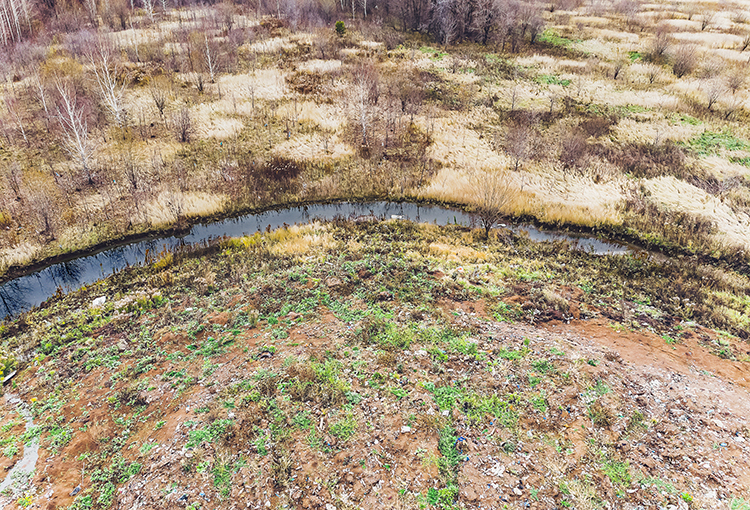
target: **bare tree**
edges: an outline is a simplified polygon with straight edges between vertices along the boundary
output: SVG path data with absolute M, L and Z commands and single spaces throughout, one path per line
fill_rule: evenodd
M 458 21 L 453 11 L 454 4 L 454 0 L 438 0 L 434 11 L 433 19 L 437 21 L 437 30 L 443 43 L 444 47 L 449 45 L 456 37 L 458 30 Z
M 469 181 L 471 185 L 475 210 L 485 231 L 485 236 L 489 237 L 490 230 L 499 223 L 508 207 L 517 198 L 519 191 L 513 184 L 512 179 L 505 171 L 497 170 L 482 171 L 474 170 L 469 172 Z
M 100 97 L 105 107 L 115 120 L 116 126 L 121 127 L 123 123 L 123 98 L 127 83 L 127 79 L 123 79 L 121 84 L 118 78 L 122 70 L 122 66 L 117 55 L 117 49 L 102 38 L 98 38 L 86 53 L 87 58 L 91 64 L 96 80 Z
M 216 49 L 212 47 L 209 43 L 208 35 L 204 31 L 204 45 L 203 54 L 207 72 L 208 70 L 210 81 L 211 83 L 215 83 L 215 77 L 217 65 L 217 55 Z
M 24 111 L 14 91 L 6 91 L 3 97 L 5 106 L 8 112 L 11 121 L 16 127 L 20 133 L 25 143 L 30 146 L 24 125 L 23 111 Z
M 359 65 L 355 70 L 353 78 L 354 83 L 353 92 L 353 100 L 355 112 L 362 137 L 362 146 L 365 147 L 369 145 L 372 106 L 378 103 L 379 91 L 379 78 L 377 70 L 374 64 L 367 62 Z
M 706 13 L 701 16 L 701 31 L 702 31 L 711 26 L 713 23 L 716 16 L 716 12 L 712 11 Z
M 715 78 L 707 81 L 703 88 L 706 95 L 707 102 L 707 106 L 708 110 L 712 110 L 713 106 L 719 101 L 725 90 L 725 86 L 720 78 Z
M 6 181 L 9 187 L 14 193 L 15 197 L 17 201 L 21 200 L 22 173 L 20 165 L 17 161 L 13 161 L 9 166 L 7 172 L 5 172 Z
M 750 32 L 746 32 L 742 40 L 739 44 L 739 51 L 742 52 L 746 50 L 750 45 Z
M 49 109 L 48 92 L 46 84 L 44 80 L 37 70 L 35 71 L 32 77 L 32 82 L 37 98 L 41 104 L 43 108 L 45 116 L 45 121 L 49 124 L 50 113 Z
M 31 32 L 32 24 L 32 7 L 29 0 L 0 0 L 0 44 L 6 45 L 15 43 L 21 41 L 25 35 Z
M 498 3 L 493 0 L 478 0 L 476 4 L 476 8 L 474 12 L 471 29 L 479 35 L 479 42 L 486 45 L 491 35 L 497 28 L 497 23 L 500 12 L 498 8 Z
M 746 64 L 742 65 L 737 65 L 731 70 L 727 76 L 727 86 L 730 91 L 731 89 L 733 96 L 745 85 L 747 78 L 748 71 L 750 71 L 750 66 Z
M 672 44 L 671 29 L 665 25 L 659 25 L 656 29 L 655 35 L 651 43 L 651 55 L 653 60 L 662 60 L 665 56 Z
M 93 145 L 90 139 L 85 107 L 81 98 L 79 98 L 76 90 L 72 85 L 58 78 L 55 83 L 58 96 L 58 100 L 56 108 L 56 116 L 61 128 L 61 141 L 65 150 L 73 159 L 78 161 L 89 183 L 93 185 L 93 178 L 91 168 L 91 161 L 93 154 Z
M 673 72 L 676 77 L 680 78 L 693 72 L 698 62 L 698 55 L 697 46 L 693 44 L 684 44 L 679 46 L 678 46 L 673 55 Z
M 560 159 L 566 170 L 576 169 L 580 170 L 586 166 L 589 151 L 585 134 L 577 129 L 567 134 L 563 139 L 561 145 Z
M 188 107 L 182 107 L 180 111 L 172 116 L 172 124 L 178 141 L 185 143 L 190 142 L 195 133 L 195 129 Z
M 39 233 L 54 239 L 55 237 L 55 227 L 57 215 L 55 209 L 53 201 L 47 192 L 43 190 L 36 190 L 28 194 L 27 200 L 32 209 L 37 213 L 41 226 Z
M 142 0 L 142 3 L 144 10 L 148 16 L 151 23 L 155 22 L 154 21 L 156 2 L 155 0 Z
M 150 93 L 156 107 L 161 117 L 163 117 L 165 109 L 167 104 L 168 98 L 168 93 L 166 89 L 163 84 L 158 81 L 154 78 L 152 78 L 149 85 Z
M 506 134 L 504 142 L 504 147 L 506 151 L 511 157 L 513 161 L 513 170 L 517 171 L 522 163 L 531 155 L 533 131 L 525 122 L 516 122 L 511 126 Z
M 660 66 L 653 64 L 648 64 L 645 68 L 646 77 L 649 83 L 653 84 L 658 81 L 661 76 L 662 72 L 662 68 Z

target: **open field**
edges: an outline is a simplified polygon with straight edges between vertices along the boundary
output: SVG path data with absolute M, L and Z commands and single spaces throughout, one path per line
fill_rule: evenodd
M 659 247 L 746 263 L 750 227 L 750 170 L 749 91 L 750 25 L 744 4 L 603 2 L 526 5 L 511 28 L 489 25 L 488 37 L 479 37 L 477 22 L 454 32 L 430 24 L 426 34 L 404 29 L 414 20 L 398 14 L 393 0 L 363 19 L 361 8 L 352 17 L 326 11 L 312 22 L 297 10 L 278 20 L 260 3 L 254 8 L 228 4 L 198 8 L 112 11 L 101 6 L 97 21 L 62 28 L 37 24 L 2 57 L 0 164 L 0 269 L 28 264 L 57 254 L 82 250 L 120 237 L 241 211 L 300 201 L 370 197 L 442 201 L 477 207 L 479 175 L 500 173 L 509 183 L 501 212 L 554 224 L 592 228 Z M 319 20 L 344 18 L 342 34 Z M 452 19 L 432 12 L 433 20 Z

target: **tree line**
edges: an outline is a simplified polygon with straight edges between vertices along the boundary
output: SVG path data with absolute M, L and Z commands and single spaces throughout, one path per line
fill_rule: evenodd
M 542 3 L 536 0 L 235 0 L 217 5 L 222 10 L 237 8 L 258 16 L 270 16 L 280 18 L 294 28 L 330 26 L 338 20 L 355 20 L 387 25 L 396 30 L 429 34 L 437 43 L 448 44 L 464 41 L 471 41 L 485 44 L 494 42 L 515 52 L 522 40 L 529 39 L 533 43 L 536 37 L 543 30 Z M 86 28 L 97 28 L 103 24 L 115 31 L 130 28 L 137 17 L 153 22 L 170 8 L 178 8 L 197 4 L 197 0 L 0 0 L 0 45 L 13 45 L 43 33 L 72 32 Z M 200 4 L 214 4 L 214 0 L 207 0 Z

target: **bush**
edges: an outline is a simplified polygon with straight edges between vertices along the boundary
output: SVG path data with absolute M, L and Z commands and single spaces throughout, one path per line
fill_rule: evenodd
M 561 148 L 560 159 L 566 170 L 579 169 L 585 167 L 588 157 L 588 147 L 585 134 L 576 128 L 570 132 L 562 141 Z
M 693 72 L 698 62 L 697 45 L 680 45 L 675 51 L 672 64 L 673 72 L 676 77 L 680 78 Z
M 638 143 L 633 142 L 619 146 L 598 146 L 595 150 L 599 156 L 620 167 L 623 172 L 637 178 L 651 178 L 663 175 L 673 175 L 679 178 L 686 179 L 690 177 L 691 171 L 687 164 L 687 160 L 683 149 L 671 141 L 660 144 Z
M 7 375 L 13 370 L 16 365 L 16 361 L 14 357 L 4 350 L 0 350 L 0 378 L 3 378 Z
M 345 23 L 342 21 L 337 21 L 335 25 L 335 30 L 337 34 L 339 37 L 343 37 L 345 35 L 346 31 Z

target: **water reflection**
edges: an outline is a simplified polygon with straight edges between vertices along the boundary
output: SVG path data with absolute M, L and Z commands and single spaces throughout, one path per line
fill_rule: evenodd
M 408 203 L 374 202 L 354 203 L 340 203 L 308 205 L 252 214 L 208 224 L 196 224 L 189 233 L 180 237 L 172 236 L 148 239 L 104 250 L 96 253 L 55 264 L 31 274 L 12 280 L 0 286 L 0 317 L 12 316 L 38 305 L 59 291 L 68 292 L 108 276 L 129 266 L 139 265 L 165 251 L 173 251 L 184 245 L 192 245 L 225 236 L 234 237 L 253 234 L 257 232 L 319 220 L 348 219 L 364 216 L 373 216 L 383 219 L 397 218 L 442 225 L 455 224 L 473 227 L 477 225 L 477 217 L 463 211 L 436 206 L 427 206 Z M 534 241 L 568 241 L 572 248 L 600 254 L 623 254 L 632 250 L 626 246 L 583 236 L 572 236 L 556 232 L 542 231 L 531 226 L 503 226 L 519 234 L 526 235 Z

